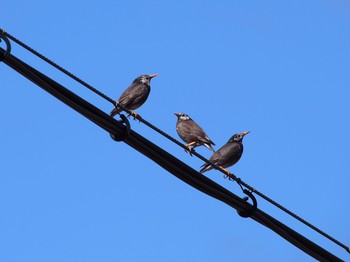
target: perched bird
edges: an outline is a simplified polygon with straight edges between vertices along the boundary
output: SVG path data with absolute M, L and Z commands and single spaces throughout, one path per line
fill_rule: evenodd
M 227 176 L 230 176 L 230 172 L 228 170 L 224 169 L 233 165 L 238 162 L 242 155 L 243 151 L 243 146 L 242 141 L 243 137 L 249 133 L 251 132 L 249 131 L 247 132 L 239 133 L 232 136 L 227 143 L 214 153 L 209 160 L 210 161 L 218 166 L 222 169 L 227 173 Z M 205 163 L 205 164 L 200 167 L 202 167 L 200 171 L 202 173 L 212 169 L 214 168 L 209 164 Z
M 124 91 L 120 97 L 116 102 L 116 107 L 110 112 L 110 116 L 114 117 L 117 114 L 122 110 L 118 105 L 118 104 L 130 110 L 134 110 L 138 108 L 143 104 L 144 104 L 148 97 L 150 93 L 150 81 L 153 77 L 157 76 L 157 74 L 154 74 L 150 75 L 142 75 L 136 78 L 128 88 Z M 137 116 L 136 112 L 132 112 L 135 118 Z
M 187 143 L 186 146 L 187 147 L 190 154 L 195 147 L 203 145 L 212 151 L 215 152 L 212 146 L 213 145 L 215 145 L 210 139 L 199 125 L 190 118 L 187 114 L 181 113 L 175 113 L 175 114 L 178 118 L 176 125 L 176 130 L 181 139 Z

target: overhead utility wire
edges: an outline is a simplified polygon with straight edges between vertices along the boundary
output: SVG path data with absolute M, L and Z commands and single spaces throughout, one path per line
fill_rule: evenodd
M 84 86 L 90 90 L 106 100 L 116 106 L 116 101 L 111 98 L 89 84 L 81 79 L 51 60 L 35 50 L 13 36 L 6 32 L 2 30 L 3 34 L 24 48 L 40 58 L 49 64 L 65 74 Z M 140 117 L 136 118 L 149 127 L 162 135 L 176 144 L 185 149 L 188 148 L 183 144 L 166 133 L 152 124 L 146 120 Z M 211 165 L 223 173 L 226 174 L 221 168 L 199 154 L 195 152 L 191 153 L 195 155 L 203 161 Z M 130 115 L 132 112 L 126 108 L 120 105 L 117 105 Z M 235 178 L 232 173 L 230 177 L 235 180 Z
M 229 178 L 237 182 L 243 191 L 242 185 L 259 196 L 278 208 L 285 212 L 299 221 L 312 229 L 330 240 L 343 248 L 350 253 L 350 247 L 342 243 L 302 218 L 270 198 L 249 185 L 239 178 L 237 178 L 234 174 L 230 173 Z M 98 95 L 115 105 L 115 101 L 100 91 L 79 78 L 57 64 L 44 56 L 27 45 L 14 37 L 3 30 L 0 30 L 5 35 L 15 42 L 21 46 L 39 57 L 45 61 L 89 89 Z M 152 124 L 146 120 L 140 117 L 137 118 L 137 119 L 152 129 L 176 144 L 185 149 L 186 149 L 186 146 L 174 138 Z M 201 155 L 194 151 L 191 153 L 203 161 L 211 165 L 216 169 L 223 173 L 223 174 L 227 175 L 225 171 L 218 166 L 207 159 Z M 117 105 L 130 115 L 133 112 L 120 105 Z
M 54 62 L 35 50 L 16 38 L 5 31 L 1 29 L 0 28 L 0 32 L 2 31 L 3 34 L 25 49 L 29 51 L 60 71 L 78 82 L 106 100 L 115 105 L 115 101 L 98 90 L 92 86 L 76 76 Z
M 3 62 L 61 101 L 75 110 L 111 134 L 124 139 L 119 140 L 124 142 L 149 158 L 169 172 L 186 183 L 202 192 L 219 200 L 234 208 L 239 212 L 243 211 L 250 213 L 249 217 L 261 224 L 269 228 L 294 245 L 319 261 L 342 261 L 342 260 L 303 236 L 261 210 L 257 208 L 252 211 L 254 207 L 239 197 L 200 173 L 132 130 L 127 131 L 127 127 L 118 121 L 56 82 L 12 55 L 8 55 Z M 5 52 L 1 47 L 0 49 L 0 59 Z
M 242 185 L 247 188 L 247 189 L 256 194 L 278 208 L 320 234 L 343 248 L 350 253 L 350 248 L 315 226 L 278 203 L 245 182 L 241 179 L 237 177 L 233 174 L 229 174 L 229 178 L 234 180 L 240 185 L 243 191 Z M 3 31 L 3 34 L 21 46 L 40 58 L 62 72 L 78 82 L 98 95 L 111 103 L 115 106 L 115 101 L 100 91 L 89 84 L 68 71 L 54 62 L 30 47 L 13 36 L 8 33 Z M 139 116 L 138 120 L 160 134 L 184 149 L 186 149 L 186 146 L 174 138 L 152 124 Z M 216 165 L 195 151 L 191 153 L 203 161 L 211 165 L 216 169 L 226 175 L 226 172 Z M 132 112 L 126 108 L 120 105 L 117 105 L 130 115 Z
M 286 213 L 320 234 L 343 248 L 350 253 L 350 247 L 342 243 L 312 224 L 307 221 L 286 208 L 270 198 L 253 187 L 246 183 L 241 179 L 230 173 L 229 178 L 234 180 L 240 185 L 243 191 L 242 185 L 259 196 Z M 70 77 L 87 88 L 106 100 L 115 105 L 115 101 L 103 93 L 86 82 L 82 80 L 76 76 L 46 57 L 27 45 L 8 33 L 4 31 L 2 31 L 4 35 L 8 37 L 19 45 L 26 49 L 43 60 Z M 186 150 L 186 146 L 174 138 L 152 124 L 146 120 L 138 116 L 138 120 L 160 134 Z M 203 161 L 211 165 L 216 169 L 226 175 L 226 172 L 218 166 L 207 159 L 195 151 L 191 153 Z M 120 105 L 117 105 L 130 115 L 132 112 L 126 108 Z
M 231 173 L 230 172 L 229 178 L 235 181 L 241 186 L 242 185 L 248 189 L 252 192 L 255 193 L 268 202 L 273 205 L 280 209 L 300 222 L 309 227 L 315 231 L 333 242 L 343 248 L 350 254 L 350 247 L 342 243 L 336 239 L 320 229 L 291 211 L 275 201 L 267 196 L 248 184 L 238 177 Z M 158 128 L 143 118 L 139 117 L 138 119 L 149 127 L 167 138 L 185 149 L 187 149 L 185 145 Z M 228 174 L 218 166 L 213 163 L 195 151 L 193 151 L 190 153 L 207 163 L 211 165 L 216 169 L 226 175 Z M 120 107 L 126 112 L 131 115 L 132 111 L 122 106 L 118 105 Z

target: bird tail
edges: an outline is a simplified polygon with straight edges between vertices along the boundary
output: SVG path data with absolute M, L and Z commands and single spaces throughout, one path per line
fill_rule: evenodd
M 113 117 L 121 111 L 121 109 L 116 107 L 114 108 L 113 109 L 110 113 L 110 116 Z
M 205 148 L 206 147 L 214 153 L 215 153 L 215 151 L 212 146 L 212 145 L 208 143 L 204 143 Z
M 207 171 L 212 169 L 213 167 L 210 165 L 206 163 L 201 166 L 202 168 L 200 170 L 201 173 L 203 173 Z

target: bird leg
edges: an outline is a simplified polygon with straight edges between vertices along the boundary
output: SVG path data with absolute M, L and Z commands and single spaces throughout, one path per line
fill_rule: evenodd
M 142 118 L 138 113 L 137 115 L 136 111 L 131 111 L 131 114 L 128 115 L 131 116 L 135 119 L 134 120 L 136 119 L 140 121 L 141 118 L 142 120 Z
M 194 142 L 193 142 L 186 144 L 186 149 L 183 150 L 186 152 L 187 152 L 187 150 L 192 157 L 192 152 L 196 151 L 192 148 L 189 146 L 196 144 L 195 140 Z
M 225 178 L 229 178 L 229 180 L 233 179 L 235 176 L 234 175 L 230 173 L 230 171 L 226 169 L 221 166 L 219 166 L 221 169 L 222 170 L 227 174 L 224 174 L 224 178 L 227 179 Z

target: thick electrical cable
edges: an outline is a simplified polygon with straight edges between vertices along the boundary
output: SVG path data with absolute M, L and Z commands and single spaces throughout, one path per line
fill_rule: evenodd
M 234 194 L 208 178 L 143 137 L 132 130 L 125 136 L 124 142 L 149 158 L 178 178 L 195 188 L 206 194 L 215 198 L 240 211 L 250 211 L 253 206 Z M 56 82 L 12 55 L 11 55 L 3 61 L 9 66 L 78 112 L 92 121 L 111 134 L 120 135 L 125 134 L 125 126 L 96 107 Z M 314 258 L 321 261 L 342 261 L 342 260 L 272 217 L 257 208 L 249 217 L 269 228 Z M 3 51 L 0 47 L 0 55 Z
M 230 178 L 234 180 L 241 186 L 242 185 L 249 189 L 250 191 L 255 193 L 267 201 L 284 211 L 298 220 L 316 231 L 322 235 L 326 237 L 340 246 L 344 248 L 349 252 L 349 247 L 343 244 L 322 231 L 303 219 L 293 213 L 279 204 L 258 191 L 244 182 L 239 178 L 231 174 Z M 37 55 L 58 69 L 74 79 L 83 85 L 102 97 L 113 104 L 116 102 L 101 92 L 69 72 L 29 47 L 12 36 L 5 32 L 3 33 L 14 41 L 30 51 L 34 54 Z M 164 136 L 173 142 L 185 149 L 187 148 L 180 142 L 153 125 L 149 122 L 142 118 L 137 118 L 142 122 L 151 128 Z M 191 152 L 205 162 L 206 162 L 225 174 L 220 168 L 196 152 Z M 125 108 L 121 108 L 125 111 L 130 114 L 132 112 Z
M 16 38 L 5 31 L 1 29 L 0 30 L 1 32 L 2 30 L 2 34 L 9 38 L 13 41 L 41 59 L 46 62 L 60 71 L 73 79 L 87 88 L 106 100 L 115 105 L 115 101 L 92 86 L 86 82 L 81 79 L 51 60 L 35 50 Z
M 343 248 L 350 253 L 350 247 L 342 243 L 336 239 L 312 224 L 278 203 L 243 181 L 242 179 L 235 176 L 234 174 L 230 173 L 228 178 L 238 183 L 242 190 L 243 190 L 242 186 L 246 187 L 249 191 L 256 194 L 271 204 L 280 209 L 300 222 L 309 227 L 331 241 Z M 114 105 L 116 105 L 115 101 L 105 94 L 79 78 L 43 55 L 8 33 L 1 29 L 2 34 L 6 36 L 12 40 L 16 43 L 40 58 L 49 64 L 73 79 L 98 95 L 108 101 Z M 168 134 L 152 124 L 150 122 L 139 116 L 138 115 L 137 119 L 144 124 L 168 139 L 179 146 L 187 150 L 186 146 Z M 225 171 L 218 166 L 207 159 L 201 155 L 194 151 L 190 153 L 215 168 L 216 169 L 221 172 L 225 175 L 227 175 Z M 132 111 L 120 105 L 118 105 L 121 109 L 131 115 Z

